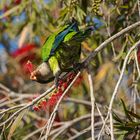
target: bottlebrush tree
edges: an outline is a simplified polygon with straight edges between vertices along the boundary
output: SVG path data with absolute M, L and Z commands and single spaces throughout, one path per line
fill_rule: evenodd
M 83 140 L 88 139 L 96 140 L 106 139 L 104 140 L 125 139 L 133 139 L 140 140 L 139 127 L 140 112 L 139 107 L 140 99 L 139 95 L 140 87 L 139 81 L 140 77 L 140 36 L 139 32 L 140 20 L 140 2 L 137 0 L 107 0 L 105 1 L 97 0 L 22 0 L 0 0 L 0 57 L 5 58 L 0 60 L 0 72 L 3 66 L 8 70 L 4 73 L 0 73 L 0 133 L 0 139 L 5 140 L 16 139 L 20 140 L 37 139 L 50 139 L 55 140 L 67 139 L 71 140 L 78 139 Z M 60 28 L 68 24 L 73 17 L 77 22 L 80 31 L 90 26 L 94 27 L 93 33 L 86 39 L 82 42 L 80 59 L 81 67 L 73 69 L 67 72 L 63 72 L 59 77 L 58 86 L 54 85 L 54 77 L 46 84 L 41 84 L 34 81 L 30 80 L 32 72 L 42 63 L 41 56 L 41 48 L 48 37 L 54 33 L 58 33 Z M 74 32 L 67 37 L 72 37 Z M 74 43 L 70 41 L 68 45 Z M 63 39 L 60 41 L 68 41 Z M 3 54 L 2 48 L 5 52 Z M 74 40 L 77 44 L 79 43 Z

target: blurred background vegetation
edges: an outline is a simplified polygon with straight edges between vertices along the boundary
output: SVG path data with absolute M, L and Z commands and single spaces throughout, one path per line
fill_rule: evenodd
M 46 85 L 42 85 L 29 80 L 29 74 L 25 67 L 28 60 L 32 61 L 37 66 L 42 62 L 40 53 L 41 47 L 48 35 L 55 31 L 68 22 L 71 17 L 73 17 L 78 21 L 80 29 L 90 25 L 94 25 L 95 29 L 94 33 L 85 41 L 82 44 L 82 49 L 81 60 L 85 59 L 91 51 L 95 50 L 101 43 L 114 34 L 120 31 L 124 28 L 140 20 L 140 9 L 138 0 L 78 0 L 0 0 L 0 84 L 0 110 L 5 109 L 20 104 L 28 102 L 48 89 L 52 83 Z M 137 28 L 122 36 L 111 43 L 95 57 L 93 61 L 90 63 L 93 75 L 94 89 L 94 93 L 96 101 L 100 110 L 104 116 L 106 114 L 108 105 L 121 70 L 124 59 L 129 49 L 140 39 L 139 28 Z M 90 113 L 91 108 L 90 103 L 89 85 L 86 71 L 83 71 L 80 77 L 73 86 L 64 100 L 59 109 L 55 122 L 60 122 L 72 120 Z M 120 118 L 125 120 L 126 117 L 124 112 L 124 108 L 120 99 L 124 101 L 127 109 L 139 115 L 140 99 L 139 94 L 140 86 L 139 81 L 137 81 L 138 74 L 134 55 L 132 54 L 127 65 L 123 79 L 113 106 L 115 112 Z M 51 112 L 52 108 L 48 108 L 44 111 L 35 112 L 31 108 L 24 116 L 19 126 L 20 129 L 17 129 L 10 135 L 10 128 L 11 124 L 5 126 L 5 129 L 1 129 L 1 139 L 7 139 L 8 136 L 15 140 L 19 140 L 28 139 L 35 140 L 39 138 L 41 129 L 46 122 Z M 90 116 L 84 121 L 80 121 L 59 135 L 56 139 L 60 140 L 63 139 L 69 139 L 77 133 L 90 126 Z M 136 131 L 132 132 L 131 129 L 123 130 L 118 127 L 115 130 L 115 137 L 121 140 L 129 133 L 136 137 Z M 81 140 L 90 139 L 90 130 L 88 132 L 75 139 Z M 101 119 L 96 108 L 97 115 L 95 117 L 95 122 L 100 122 Z M 98 134 L 102 124 L 96 126 L 96 136 Z M 104 139 L 108 140 L 111 137 L 104 133 Z M 34 134 L 29 138 L 29 135 L 37 130 L 40 130 Z M 132 124 L 134 128 L 140 126 Z M 9 117 L 11 112 L 4 117 Z M 85 104 L 79 102 L 85 100 Z M 139 119 L 134 117 L 131 113 L 133 119 Z M 138 57 L 138 61 L 140 62 L 140 57 Z M 77 98 L 77 102 L 73 100 Z M 57 129 L 57 126 L 52 129 Z

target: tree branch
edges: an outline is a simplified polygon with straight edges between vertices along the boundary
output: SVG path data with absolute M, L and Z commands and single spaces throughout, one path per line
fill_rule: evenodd
M 105 119 L 105 121 L 99 134 L 98 139 L 99 140 L 100 140 L 101 135 L 107 121 L 109 116 L 112 117 L 112 112 L 111 114 L 112 107 L 115 97 L 117 94 L 118 89 L 122 80 L 124 72 L 125 72 L 125 70 L 129 56 L 133 50 L 137 47 L 138 47 L 138 46 L 140 43 L 140 41 L 136 42 L 134 46 L 131 48 L 127 54 L 123 63 L 123 65 L 119 79 L 115 87 L 114 91 L 112 95 L 112 98 L 111 98 L 109 106 L 107 115 Z M 110 122 L 111 127 L 113 130 L 113 122 Z M 112 136 L 111 136 L 113 139 L 113 134 L 111 132 Z M 111 131 L 113 131 L 112 129 Z
M 98 53 L 103 49 L 107 46 L 106 45 L 110 43 L 117 38 L 124 34 L 137 27 L 138 26 L 140 26 L 140 21 L 137 22 L 125 28 L 111 37 L 106 40 L 93 51 L 91 52 L 87 58 L 83 61 L 84 67 L 88 67 L 87 66 L 89 63 L 97 54 Z
M 0 126 L 2 126 L 9 122 L 11 120 L 17 115 L 24 110 L 32 106 L 36 103 L 41 99 L 51 92 L 55 87 L 55 85 L 52 86 L 52 87 L 48 89 L 48 90 L 38 97 L 28 104 L 17 111 L 13 114 L 5 121 L 0 124 Z
M 91 105 L 92 105 L 91 112 L 91 132 L 92 140 L 95 140 L 94 134 L 95 135 L 94 125 L 95 121 L 94 123 L 95 108 L 95 100 L 93 88 L 93 82 L 92 75 L 90 71 L 90 69 L 88 75 L 89 83 L 90 91 Z

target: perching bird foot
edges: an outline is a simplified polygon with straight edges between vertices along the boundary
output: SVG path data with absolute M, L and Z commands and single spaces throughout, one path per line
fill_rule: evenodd
M 75 72 L 80 71 L 83 67 L 83 63 L 77 63 L 75 64 L 74 64 L 73 68 Z
M 58 71 L 55 75 L 54 83 L 56 88 L 58 88 L 59 84 L 59 80 L 60 80 L 59 76 L 60 76 L 62 72 L 60 71 Z

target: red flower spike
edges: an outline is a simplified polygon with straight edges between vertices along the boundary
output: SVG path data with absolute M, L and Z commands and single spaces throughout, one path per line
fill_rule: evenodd
M 48 101 L 44 100 L 40 103 L 44 106 L 47 106 L 47 102 Z
M 17 5 L 21 3 L 21 0 L 16 0 L 13 2 Z
M 40 104 L 43 110 L 46 110 L 47 106 L 47 102 L 48 101 L 44 100 L 40 102 Z
M 70 73 L 68 76 L 68 77 L 71 81 L 74 77 L 76 75 L 74 73 Z
M 40 110 L 38 106 L 34 106 L 33 109 L 35 111 L 39 111 Z
M 33 70 L 33 65 L 28 59 L 28 61 L 25 65 L 26 69 L 31 73 Z
M 38 107 L 40 109 L 44 108 L 43 107 L 39 102 Z
M 63 83 L 63 87 L 65 90 L 68 86 L 68 85 L 65 81 L 65 83 Z
M 59 93 L 62 93 L 62 88 L 58 88 L 58 92 L 55 94 Z
M 62 95 L 62 93 L 58 93 L 57 96 L 58 100 Z
M 83 78 L 82 76 L 79 76 L 75 82 L 74 85 L 75 87 L 79 86 L 82 82 Z
M 138 46 L 137 57 L 139 63 L 140 65 L 140 46 Z
M 54 106 L 55 105 L 62 94 L 63 93 L 59 93 L 59 92 L 55 94 L 51 96 L 51 97 L 48 101 L 48 105 L 50 106 Z
M 63 83 L 63 81 L 61 79 L 58 84 L 58 87 L 61 87 Z
M 50 106 L 54 106 L 56 103 L 56 99 L 55 101 L 54 97 L 51 97 L 48 102 L 49 107 Z

